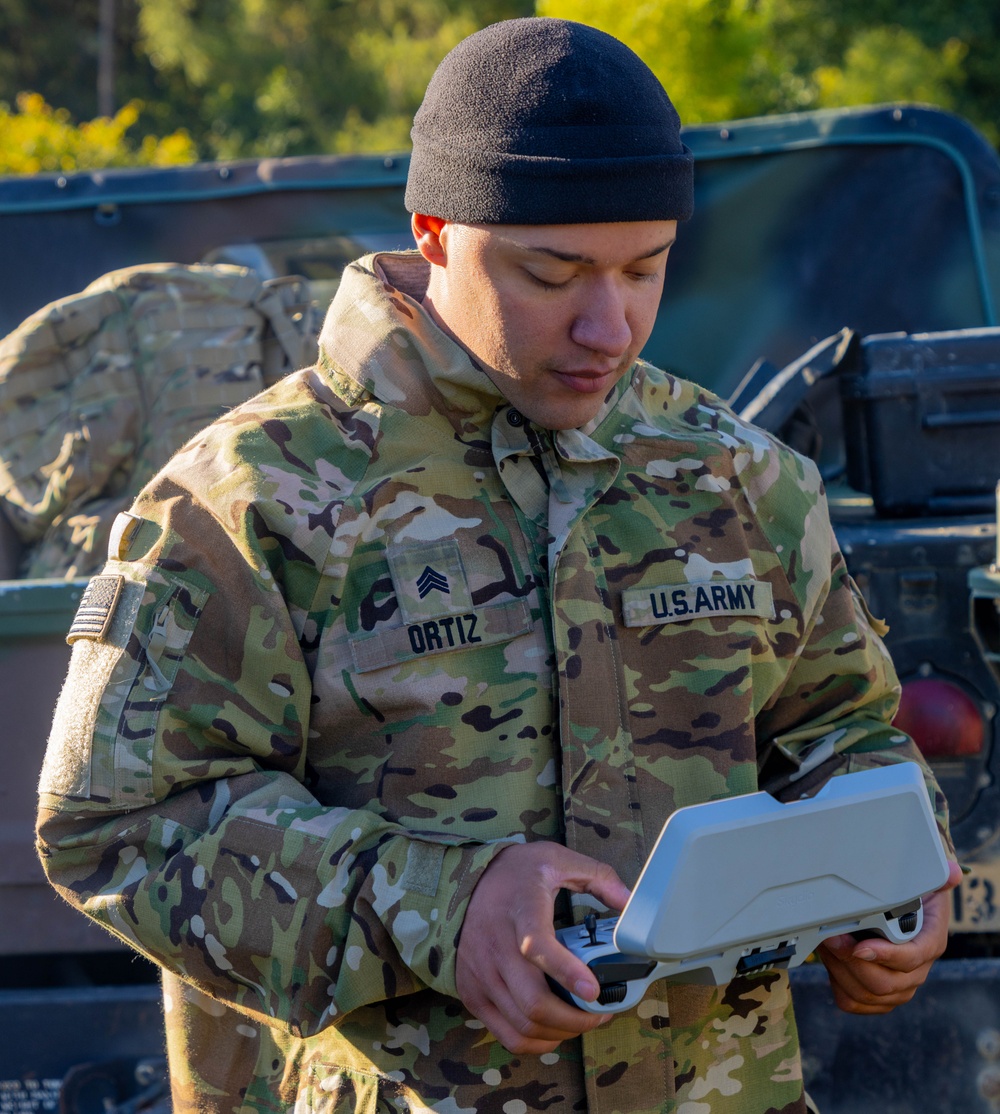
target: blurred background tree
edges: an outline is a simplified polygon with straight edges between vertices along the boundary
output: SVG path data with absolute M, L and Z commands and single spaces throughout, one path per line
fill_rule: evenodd
M 52 172 L 120 166 L 156 166 L 181 165 L 195 160 L 195 146 L 184 130 L 160 138 L 146 133 L 138 142 L 126 135 L 139 119 L 138 102 L 129 102 L 112 115 L 74 124 L 67 110 L 53 108 L 38 93 L 20 93 L 13 109 L 0 104 L 0 174 Z
M 436 63 L 461 38 L 489 22 L 533 13 L 533 0 L 113 0 L 114 86 L 118 105 L 135 104 L 141 112 L 133 128 L 140 150 L 143 136 L 166 137 L 182 132 L 191 136 L 195 156 L 207 159 L 407 148 L 412 117 Z M 75 119 L 86 119 L 98 113 L 97 77 L 102 38 L 109 35 L 103 16 L 112 0 L 0 0 L 0 101 L 13 116 L 19 93 L 34 92 Z
M 400 149 L 409 145 L 409 126 L 428 79 L 440 58 L 461 38 L 487 22 L 531 12 L 531 2 L 523 0 L 134 0 L 138 6 L 138 50 L 150 61 L 172 107 L 180 108 L 198 124 L 195 133 L 204 152 L 213 157 L 298 154 L 335 151 Z M 164 127 L 177 127 L 185 122 L 177 115 L 162 119 Z
M 616 0 L 538 0 L 538 14 L 578 19 L 622 38 L 645 59 L 672 95 L 685 122 L 696 123 L 819 108 L 898 101 L 930 103 L 965 115 L 995 144 L 1000 136 L 1000 5 L 994 0 L 967 0 L 960 6 L 948 0 L 775 0 L 648 0 L 628 5 Z
M 534 12 L 582 20 L 614 33 L 638 51 L 660 76 L 689 124 L 850 104 L 916 100 L 955 110 L 972 120 L 994 143 L 1000 138 L 1000 5 L 994 0 L 909 0 L 719 0 L 473 0 L 0 0 L 0 144 L 22 143 L 34 127 L 35 155 L 0 154 L 0 172 L 93 165 L 91 158 L 107 158 L 105 165 L 129 165 L 137 162 L 407 148 L 410 122 L 434 66 L 451 46 L 470 31 L 496 20 Z M 95 133 L 105 117 L 103 156 L 72 130 L 76 127 Z M 40 134 L 54 139 L 58 124 L 62 138 L 44 162 Z M 98 72 L 103 74 L 104 99 L 98 99 Z

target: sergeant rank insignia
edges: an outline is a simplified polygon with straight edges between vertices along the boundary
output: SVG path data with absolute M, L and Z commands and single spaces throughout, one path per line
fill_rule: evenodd
M 448 578 L 427 565 L 419 576 L 416 583 L 420 599 L 425 598 L 433 590 L 446 594 L 450 594 Z
M 391 547 L 385 554 L 402 616 L 406 624 L 418 623 L 445 615 L 469 613 L 474 609 L 471 591 L 458 544 L 454 539 L 441 539 L 416 545 Z

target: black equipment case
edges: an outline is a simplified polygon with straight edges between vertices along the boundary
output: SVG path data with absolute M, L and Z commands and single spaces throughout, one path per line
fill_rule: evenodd
M 918 334 L 893 333 L 866 337 L 840 375 L 848 484 L 871 495 L 878 513 L 890 516 L 989 512 L 993 507 L 997 482 L 1000 477 L 1000 327 Z

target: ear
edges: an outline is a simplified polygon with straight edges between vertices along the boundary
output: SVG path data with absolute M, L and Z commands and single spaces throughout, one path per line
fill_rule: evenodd
M 411 229 L 418 249 L 427 261 L 433 265 L 445 266 L 447 262 L 447 253 L 442 237 L 442 233 L 448 223 L 441 218 L 413 212 L 411 219 Z

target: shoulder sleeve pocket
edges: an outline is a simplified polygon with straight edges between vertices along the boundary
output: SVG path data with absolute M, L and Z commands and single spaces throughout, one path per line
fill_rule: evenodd
M 88 633 L 76 640 L 68 676 L 57 707 L 40 789 L 44 792 L 87 798 L 119 808 L 140 807 L 155 800 L 153 781 L 153 753 L 159 716 L 172 687 L 209 594 L 206 589 L 190 583 L 153 577 L 144 583 L 126 580 L 103 634 Z
M 110 686 L 106 694 L 111 698 L 101 710 L 106 713 L 102 735 L 108 740 L 103 753 L 113 757 L 113 766 L 105 780 L 111 790 L 111 802 L 122 806 L 146 804 L 156 799 L 153 783 L 153 754 L 158 718 L 170 692 L 209 594 L 205 589 L 186 582 L 169 581 L 161 584 L 146 583 L 152 598 L 145 601 L 124 654 L 132 662 L 131 677 L 123 678 L 118 692 L 112 697 Z

